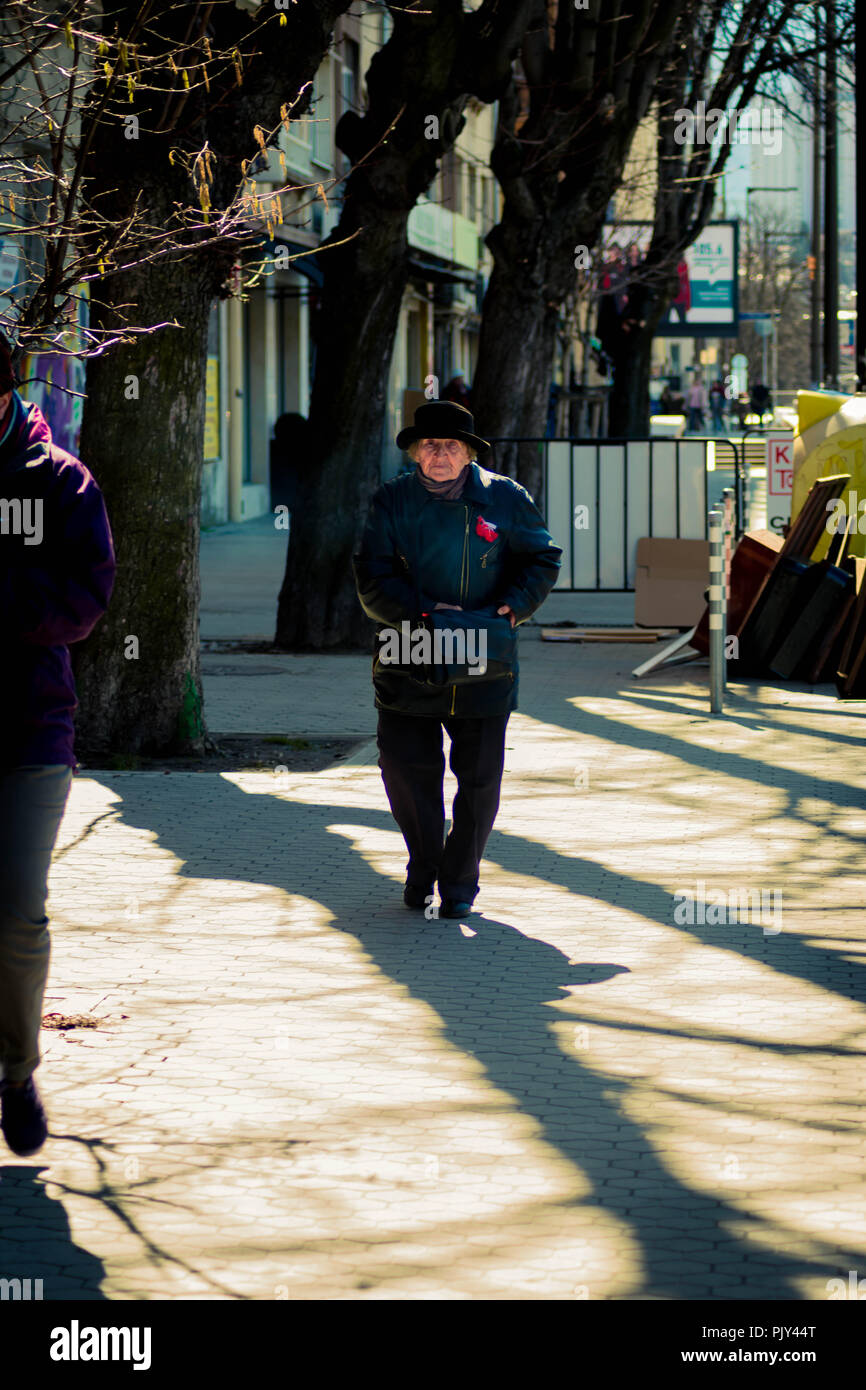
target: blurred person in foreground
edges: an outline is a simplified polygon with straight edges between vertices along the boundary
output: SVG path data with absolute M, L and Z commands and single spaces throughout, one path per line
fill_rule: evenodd
M 16 390 L 10 343 L 0 334 L 0 626 L 5 663 L 0 686 L 0 1127 L 9 1149 L 23 1158 L 39 1151 L 47 1135 L 46 1116 L 32 1075 L 40 1062 L 38 1039 L 51 948 L 46 907 L 48 872 L 75 765 L 72 718 L 77 703 L 68 646 L 85 638 L 105 611 L 112 591 L 115 567 L 112 539 L 102 495 L 91 474 L 78 459 L 54 445 L 49 427 L 37 405 L 25 402 Z

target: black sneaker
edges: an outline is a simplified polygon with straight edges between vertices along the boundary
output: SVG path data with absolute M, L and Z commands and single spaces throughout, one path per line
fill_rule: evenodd
M 9 1149 L 19 1157 L 30 1157 L 43 1146 L 47 1136 L 47 1119 L 35 1084 L 31 1076 L 22 1086 L 14 1086 L 7 1082 L 0 1082 L 0 1108 L 2 1112 L 0 1127 Z
M 433 891 L 432 884 L 428 889 L 406 882 L 403 893 L 403 899 L 406 906 L 412 909 L 423 909 L 432 899 Z
M 439 911 L 439 918 L 459 919 L 464 920 L 472 914 L 472 903 L 447 897 L 442 899 Z

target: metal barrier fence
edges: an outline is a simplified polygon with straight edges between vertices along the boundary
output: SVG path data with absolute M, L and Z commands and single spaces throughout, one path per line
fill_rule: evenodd
M 542 486 L 538 504 L 556 541 L 564 550 L 557 590 L 626 592 L 634 589 L 637 541 L 642 537 L 708 539 L 708 509 L 718 501 L 727 480 L 723 475 L 730 467 L 741 514 L 741 456 L 737 441 L 719 437 L 690 437 L 686 438 L 513 440 L 509 442 L 537 444 L 542 452 Z M 721 470 L 713 490 L 716 495 L 710 496 L 709 480 L 715 470 Z

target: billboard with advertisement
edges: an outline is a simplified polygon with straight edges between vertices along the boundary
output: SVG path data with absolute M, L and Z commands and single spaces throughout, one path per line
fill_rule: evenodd
M 738 221 L 727 220 L 710 223 L 681 257 L 677 267 L 678 285 L 674 301 L 656 330 L 657 336 L 678 337 L 736 337 L 738 332 Z M 619 315 L 627 304 L 629 284 L 639 281 L 643 261 L 651 242 L 652 223 L 626 222 L 607 225 L 604 230 L 601 250 L 602 258 L 601 293 L 614 299 Z
M 54 442 L 60 447 L 74 454 L 78 452 L 86 384 L 86 365 L 83 358 L 73 355 L 84 346 L 89 306 L 89 286 L 83 283 L 75 287 L 75 293 L 60 336 L 62 351 L 24 355 L 19 366 L 21 397 L 39 406 L 51 429 Z

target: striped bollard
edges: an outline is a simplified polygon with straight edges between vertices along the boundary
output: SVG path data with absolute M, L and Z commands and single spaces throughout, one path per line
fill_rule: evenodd
M 735 497 L 734 490 L 730 488 L 725 488 L 722 495 L 723 502 L 724 558 L 725 589 L 726 605 L 730 603 L 730 579 L 732 548 L 732 540 L 735 530 Z
M 709 514 L 709 536 L 710 548 L 709 571 L 710 575 L 709 600 L 710 713 L 717 714 L 723 713 L 725 674 L 725 629 L 726 607 L 725 543 L 722 511 L 712 510 Z

